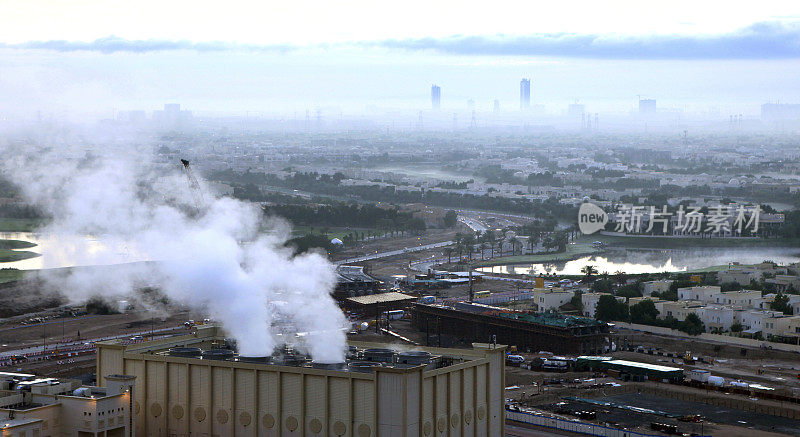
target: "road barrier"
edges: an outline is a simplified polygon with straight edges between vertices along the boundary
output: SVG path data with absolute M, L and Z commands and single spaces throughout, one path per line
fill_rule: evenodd
M 620 428 L 611 427 L 595 424 L 552 417 L 542 414 L 531 412 L 516 410 L 507 407 L 506 412 L 506 417 L 507 421 L 547 428 L 561 430 L 586 435 L 608 437 L 661 437 L 661 434 L 646 434 Z

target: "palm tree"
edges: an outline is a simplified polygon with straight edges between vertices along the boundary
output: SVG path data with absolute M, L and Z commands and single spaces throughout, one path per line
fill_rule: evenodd
M 615 277 L 616 281 L 620 284 L 623 284 L 627 282 L 627 277 L 626 273 L 620 270 L 619 270 L 615 272 Z
M 598 271 L 597 270 L 594 266 L 590 265 L 586 265 L 581 269 L 581 273 L 585 275 L 587 280 L 591 282 L 593 275 L 596 275 Z
M 481 242 L 479 246 L 480 248 L 481 256 L 481 260 L 484 260 L 484 257 L 485 251 L 487 247 L 487 243 L 485 242 Z
M 511 237 L 509 240 L 509 242 L 511 246 L 512 252 L 512 256 L 516 254 L 516 248 L 518 243 L 519 245 L 519 240 L 515 237 Z
M 448 257 L 448 264 L 452 263 L 451 262 L 451 257 L 454 250 L 452 247 L 446 247 L 444 250 Z

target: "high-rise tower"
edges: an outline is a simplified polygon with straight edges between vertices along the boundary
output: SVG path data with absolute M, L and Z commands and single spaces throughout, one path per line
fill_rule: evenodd
M 531 82 L 530 78 L 523 78 L 520 83 L 520 110 L 526 110 L 530 108 L 530 86 Z
M 440 109 L 441 99 L 441 88 L 435 84 L 431 86 L 431 100 L 432 108 L 436 110 Z

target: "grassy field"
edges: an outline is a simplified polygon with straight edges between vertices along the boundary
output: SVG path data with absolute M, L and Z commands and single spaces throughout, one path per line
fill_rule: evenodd
M 26 251 L 12 250 L 4 249 L 0 249 L 0 263 L 19 261 L 40 256 L 40 254 L 34 252 Z
M 0 232 L 30 232 L 41 226 L 44 221 L 39 219 L 24 219 L 4 218 L 0 218 Z
M 8 240 L 0 239 L 0 250 L 25 249 L 37 246 L 36 244 L 28 241 L 14 240 Z
M 36 244 L 26 241 L 0 239 L 0 263 L 18 261 L 40 256 L 38 253 L 22 250 L 19 249 L 27 249 L 36 246 Z
M 508 264 L 518 264 L 537 263 L 567 261 L 601 252 L 592 246 L 590 241 L 579 241 L 574 244 L 568 244 L 565 252 L 510 256 L 497 258 L 490 260 L 474 263 L 475 267 L 483 267 Z
M 25 272 L 21 270 L 13 269 L 0 269 L 0 283 L 4 283 L 16 281 L 22 279 Z

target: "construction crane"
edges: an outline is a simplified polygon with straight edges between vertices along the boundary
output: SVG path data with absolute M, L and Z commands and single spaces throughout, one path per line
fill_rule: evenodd
M 181 163 L 182 163 L 186 172 L 187 178 L 189 183 L 189 187 L 193 197 L 196 209 L 198 213 L 202 211 L 205 206 L 205 202 L 200 185 L 193 172 L 190 166 L 190 162 L 185 159 L 181 159 Z

